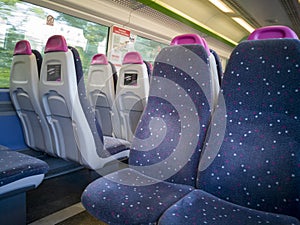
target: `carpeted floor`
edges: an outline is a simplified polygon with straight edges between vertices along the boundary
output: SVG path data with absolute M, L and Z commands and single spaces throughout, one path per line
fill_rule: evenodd
M 40 184 L 38 188 L 28 191 L 26 196 L 27 200 L 27 218 L 26 220 L 27 224 L 37 221 L 59 211 L 67 208 L 81 201 L 81 194 L 89 183 L 102 176 L 95 171 L 87 169 L 76 163 L 68 161 L 58 158 L 52 157 L 42 152 L 40 152 L 28 149 L 21 151 L 22 153 L 33 156 L 46 162 L 49 166 L 49 170 L 45 177 L 44 181 Z M 106 225 L 106 224 L 97 220 L 85 211 L 82 212 L 63 221 L 57 224 L 60 225 Z M 101 170 L 101 174 L 109 173 L 126 166 L 127 161 L 123 161 L 126 163 L 117 164 L 113 164 L 102 169 Z
M 27 195 L 27 224 L 37 220 L 49 215 L 53 213 L 68 207 L 76 203 L 80 202 L 82 193 L 87 185 L 96 179 L 100 177 L 100 175 L 93 171 L 87 169 L 84 169 L 57 177 L 51 178 L 43 181 L 41 185 L 38 188 L 28 192 Z
M 55 225 L 107 225 L 106 223 L 99 221 L 88 213 L 89 212 L 86 211 L 82 212 L 61 222 Z
M 27 193 L 27 224 L 35 221 L 74 204 L 80 202 L 81 195 L 87 185 L 96 179 L 100 177 L 100 175 L 94 171 L 87 169 L 76 163 L 58 158 L 52 157 L 42 152 L 35 151 L 30 149 L 21 151 L 21 153 L 29 155 L 45 161 L 49 166 L 49 170 L 45 177 L 44 181 L 40 185 L 39 187 L 28 192 Z

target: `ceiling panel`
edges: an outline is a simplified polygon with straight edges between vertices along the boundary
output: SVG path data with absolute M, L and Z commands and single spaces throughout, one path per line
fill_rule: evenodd
M 222 0 L 227 4 L 233 8 L 249 22 L 257 27 L 273 25 L 285 25 L 291 27 L 300 37 L 300 5 L 298 0 Z
M 159 4 L 164 4 L 165 7 L 169 7 L 170 10 L 175 9 L 179 11 L 197 21 L 212 30 L 216 33 L 220 34 L 234 41 L 234 42 L 238 42 L 242 39 L 249 34 L 244 28 L 239 25 L 229 17 L 211 4 L 208 0 L 190 0 L 186 1 L 178 0 L 160 0 L 155 2 Z

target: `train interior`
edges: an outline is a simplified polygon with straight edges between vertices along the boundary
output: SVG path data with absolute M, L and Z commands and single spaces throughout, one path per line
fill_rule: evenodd
M 300 125 L 299 121 L 300 29 L 300 1 L 294 0 L 207 0 L 176 1 L 164 0 L 40 0 L 10 1 L 0 0 L 0 55 L 0 201 L 0 223 L 4 225 L 68 225 L 147 224 L 152 225 L 199 224 L 249 224 L 300 225 Z

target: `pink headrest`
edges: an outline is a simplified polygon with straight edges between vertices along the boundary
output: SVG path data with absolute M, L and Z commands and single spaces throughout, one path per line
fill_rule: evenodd
M 192 44 L 196 44 L 204 46 L 205 50 L 206 50 L 208 55 L 210 55 L 210 51 L 207 44 L 206 40 L 198 35 L 199 34 L 182 34 L 184 35 L 180 35 L 173 38 L 171 42 L 171 45 L 177 45 Z
M 141 56 L 138 52 L 127 52 L 124 57 L 123 60 L 122 64 L 143 64 L 143 60 Z
M 268 26 L 266 27 L 259 28 L 252 32 L 251 34 L 248 38 L 248 40 L 259 40 L 263 39 L 282 38 L 287 38 L 298 39 L 297 35 L 296 34 L 293 30 L 286 26 Z
M 54 35 L 49 38 L 46 44 L 45 51 L 44 51 L 45 53 L 52 52 L 66 52 L 68 51 L 68 47 L 65 38 L 61 35 Z
M 107 65 L 109 64 L 107 58 L 104 54 L 97 54 L 93 56 L 91 63 L 91 65 Z
M 14 55 L 31 55 L 32 53 L 31 47 L 29 42 L 26 40 L 20 40 L 22 41 L 18 41 L 15 46 L 14 51 Z

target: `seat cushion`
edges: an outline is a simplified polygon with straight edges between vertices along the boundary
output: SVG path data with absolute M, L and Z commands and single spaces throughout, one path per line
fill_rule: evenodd
M 97 180 L 92 183 L 87 187 L 82 196 L 82 203 L 87 210 L 87 211 L 100 220 L 110 224 L 151 224 L 156 222 L 165 210 L 191 191 L 193 187 L 185 185 L 176 184 L 160 181 L 146 176 L 130 168 L 127 168 L 108 175 Z
M 130 142 L 129 142 L 125 140 L 112 137 L 108 136 L 104 136 L 104 149 L 108 150 L 103 152 L 101 156 L 104 157 L 108 157 L 111 155 L 113 155 L 125 150 L 128 150 L 130 147 Z M 102 155 L 104 154 L 106 154 L 107 155 Z
M 259 211 L 236 205 L 218 198 L 201 190 L 194 190 L 176 203 L 163 214 L 159 221 L 159 225 L 182 225 L 186 224 L 193 225 L 207 224 L 220 225 L 230 225 L 234 224 L 236 225 L 240 224 L 245 225 L 264 224 L 281 225 L 299 225 L 300 223 L 296 218 L 283 215 Z
M 48 171 L 48 165 L 43 161 L 27 155 L 17 152 L 10 150 L 0 150 L 0 187 L 18 180 L 24 178 L 35 175 L 44 174 Z

